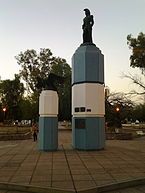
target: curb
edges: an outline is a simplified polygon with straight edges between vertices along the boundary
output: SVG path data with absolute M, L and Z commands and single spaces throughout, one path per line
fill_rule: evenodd
M 77 191 L 77 193 L 104 193 L 110 191 L 118 190 L 126 188 L 131 188 L 135 186 L 142 185 L 144 185 L 145 183 L 145 178 L 139 178 L 137 179 L 124 181 L 116 183 L 106 184 L 108 185 L 99 186 L 95 188 L 84 190 Z
M 74 193 L 74 191 L 72 190 L 66 190 L 54 188 L 35 186 L 29 185 L 18 184 L 12 183 L 4 183 L 0 182 L 0 190 L 4 190 L 17 191 L 32 193 Z
M 126 188 L 131 188 L 135 186 L 142 185 L 144 185 L 145 183 L 145 178 L 140 178 L 132 180 L 131 180 L 119 182 L 117 183 L 113 183 L 106 185 L 102 186 L 98 186 L 95 188 L 86 189 L 82 190 L 74 191 L 76 190 L 70 190 L 60 189 L 48 187 L 44 187 L 28 185 L 19 184 L 11 183 L 4 183 L 0 182 L 0 190 L 3 190 L 18 191 L 32 193 L 104 193 L 110 191 L 118 190 Z

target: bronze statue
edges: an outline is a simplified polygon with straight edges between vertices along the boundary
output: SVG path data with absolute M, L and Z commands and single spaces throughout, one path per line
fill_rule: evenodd
M 94 15 L 90 15 L 90 10 L 88 9 L 84 9 L 86 17 L 83 19 L 83 23 L 82 27 L 83 31 L 83 43 L 93 43 L 92 38 L 92 27 L 94 23 L 93 16 Z
M 57 91 L 57 84 L 60 83 L 58 84 L 63 84 L 65 79 L 66 78 L 57 75 L 53 73 L 50 73 L 47 78 L 45 78 L 37 77 L 37 82 L 36 87 L 37 89 L 52 90 Z

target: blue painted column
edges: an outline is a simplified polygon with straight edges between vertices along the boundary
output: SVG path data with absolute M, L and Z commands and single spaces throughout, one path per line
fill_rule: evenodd
M 72 139 L 73 147 L 77 149 L 84 150 L 96 150 L 103 149 L 105 145 L 105 117 L 104 119 L 105 111 L 104 86 L 104 57 L 100 50 L 93 44 L 82 44 L 75 52 L 72 58 L 72 132 L 73 134 Z
M 40 95 L 39 100 L 39 139 L 38 144 L 39 150 L 48 151 L 52 151 L 57 150 L 58 146 L 58 116 L 57 118 L 58 112 L 58 96 L 56 91 L 50 90 L 43 90 Z

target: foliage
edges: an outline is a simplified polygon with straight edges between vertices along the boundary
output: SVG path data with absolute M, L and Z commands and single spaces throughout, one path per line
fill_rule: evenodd
M 31 120 L 36 114 L 34 108 L 35 105 L 32 103 L 30 97 L 23 97 L 23 98 L 20 102 L 21 115 L 21 119 L 24 120 Z M 37 113 L 38 115 L 38 112 Z
M 20 119 L 20 102 L 22 99 L 24 92 L 24 87 L 22 83 L 20 81 L 20 77 L 19 75 L 15 75 L 15 79 L 13 80 L 4 80 L 0 82 L 0 99 L 1 97 L 2 108 L 5 107 L 6 107 L 7 111 L 6 111 L 8 120 L 9 119 Z
M 143 74 L 139 75 L 141 76 L 135 75 L 133 75 L 129 73 L 130 74 L 124 74 L 124 78 L 126 78 L 130 79 L 133 83 L 137 85 L 139 89 L 138 88 L 138 92 L 137 90 L 133 90 L 128 93 L 128 96 L 131 95 L 129 96 L 134 95 L 144 95 L 145 93 L 145 87 L 144 78 L 145 78 Z
M 36 85 L 37 79 L 35 79 L 39 76 L 43 78 L 47 77 L 50 72 L 51 68 L 55 61 L 55 59 L 52 55 L 51 51 L 48 49 L 40 49 L 40 53 L 38 53 L 34 50 L 33 49 L 31 50 L 26 50 L 24 53 L 22 52 L 21 51 L 19 55 L 15 57 L 17 61 L 17 62 L 21 67 L 20 74 L 23 79 L 27 84 L 27 90 L 35 92 L 36 90 Z
M 66 65 L 66 63 L 62 63 L 61 65 L 57 63 L 52 66 L 52 72 L 60 76 L 66 77 L 64 84 L 60 85 L 58 85 L 59 104 L 59 120 L 70 120 L 71 118 L 71 69 L 69 65 Z
M 0 101 L 0 122 L 2 122 L 4 117 L 4 114 L 2 110 L 2 103 Z
M 142 74 L 141 74 L 143 77 L 136 75 L 132 75 L 130 74 L 126 75 L 125 73 L 124 77 L 129 79 L 139 87 L 140 91 L 138 91 L 134 90 L 130 92 L 130 94 L 135 95 L 140 95 L 145 94 L 145 86 L 144 82 L 145 70 L 145 34 L 141 32 L 140 32 L 137 38 L 133 38 L 131 34 L 130 33 L 127 37 L 127 43 L 129 47 L 132 51 L 132 55 L 130 57 L 130 66 L 134 68 L 136 67 L 137 68 L 141 70 Z
M 111 93 L 106 99 L 105 103 L 106 107 L 106 113 L 105 111 L 106 117 L 106 121 L 109 122 L 110 126 L 117 126 L 126 121 L 131 119 L 131 114 L 133 107 L 134 106 L 132 101 L 126 97 L 123 93 Z M 117 108 L 119 108 L 118 112 L 117 109 Z
M 137 119 L 138 120 L 141 122 L 145 122 L 145 115 L 144 117 L 145 113 L 145 104 L 138 104 L 140 105 L 136 105 L 133 110 L 132 115 L 132 120 L 134 123 Z
M 57 75 L 61 76 L 66 77 L 66 81 L 62 84 L 57 84 L 59 99 L 59 119 L 70 119 L 71 117 L 71 99 L 70 101 L 71 95 L 71 70 L 70 66 L 66 63 L 66 60 L 58 57 L 54 57 L 51 52 L 50 49 L 40 49 L 40 51 L 38 54 L 35 50 L 31 49 L 33 50 L 27 50 L 23 53 L 22 51 L 18 56 L 15 57 L 17 61 L 17 62 L 21 67 L 20 74 L 24 81 L 26 82 L 27 86 L 27 91 L 29 91 L 32 100 L 31 101 L 34 105 L 35 117 L 38 117 L 38 98 L 40 93 L 40 89 L 39 91 L 36 86 L 37 84 L 37 79 L 38 77 L 43 78 L 47 78 L 49 74 L 50 73 L 54 73 Z
M 130 66 L 132 67 L 136 67 L 141 69 L 143 73 L 145 69 L 145 34 L 144 34 L 141 32 L 140 32 L 137 38 L 133 38 L 131 34 L 127 36 L 127 43 L 129 46 L 129 47 L 132 51 L 132 55 L 130 57 Z

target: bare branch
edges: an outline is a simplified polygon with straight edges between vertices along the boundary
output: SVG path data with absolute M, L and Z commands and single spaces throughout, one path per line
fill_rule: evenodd
M 135 94 L 140 95 L 145 94 L 145 89 L 145 85 L 142 79 L 136 75 L 133 75 L 129 73 L 130 74 L 125 74 L 124 72 L 122 76 L 123 78 L 127 78 L 131 80 L 133 80 L 131 81 L 140 87 L 140 88 L 144 90 L 144 91 L 140 92 L 133 90 L 134 91 L 129 91 L 131 92 L 127 94 Z

